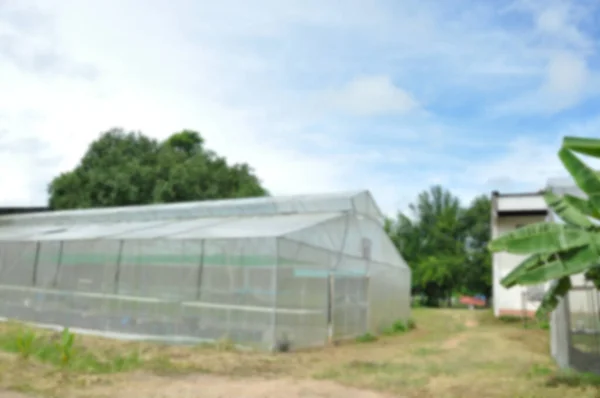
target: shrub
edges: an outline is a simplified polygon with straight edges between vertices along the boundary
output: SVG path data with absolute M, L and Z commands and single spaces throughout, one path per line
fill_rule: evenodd
M 366 343 L 373 342 L 378 340 L 377 337 L 369 333 L 366 333 L 356 338 L 356 342 L 361 343 Z
M 393 323 L 389 328 L 383 331 L 383 335 L 393 335 L 402 334 L 408 332 L 416 327 L 415 321 L 411 319 L 406 320 L 398 320 Z

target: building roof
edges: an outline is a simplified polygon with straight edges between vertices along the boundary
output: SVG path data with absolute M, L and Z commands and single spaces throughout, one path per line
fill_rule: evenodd
M 536 214 L 542 214 L 546 213 L 548 209 L 544 199 L 542 192 L 533 192 L 517 193 L 501 194 L 496 191 L 492 193 L 492 204 L 494 212 L 499 215 Z
M 506 193 L 502 194 L 496 191 L 492 193 L 494 205 L 494 209 L 498 214 L 503 213 L 522 213 L 548 211 L 547 206 L 543 198 L 543 191 L 518 193 Z M 546 188 L 558 195 L 568 194 L 585 198 L 586 196 L 577 186 L 571 177 L 560 177 L 547 179 Z

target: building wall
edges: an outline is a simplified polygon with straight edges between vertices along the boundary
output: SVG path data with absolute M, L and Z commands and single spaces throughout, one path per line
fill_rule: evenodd
M 510 315 L 522 316 L 524 309 L 529 316 L 533 315 L 537 309 L 537 305 L 530 303 L 524 303 L 522 294 L 524 290 L 524 287 L 517 286 L 507 289 L 500 285 L 500 280 L 516 267 L 527 255 L 516 255 L 504 252 L 493 253 L 492 263 L 493 267 L 493 286 L 494 310 L 495 316 Z M 525 216 L 496 216 L 492 225 L 492 238 L 496 238 L 516 229 L 521 226 L 533 223 L 542 222 L 546 220 L 546 216 L 540 215 L 529 215 Z

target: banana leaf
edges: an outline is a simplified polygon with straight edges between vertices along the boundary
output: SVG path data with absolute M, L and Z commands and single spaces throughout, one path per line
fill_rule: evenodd
M 592 228 L 594 225 L 585 214 L 570 204 L 562 197 L 557 196 L 549 190 L 544 193 L 544 199 L 548 206 L 564 221 L 569 224 L 585 228 Z
M 563 138 L 563 142 L 562 147 L 578 153 L 587 155 L 595 157 L 600 157 L 600 139 L 588 138 L 576 137 L 568 136 Z
M 558 155 L 566 169 L 567 169 L 580 189 L 587 194 L 589 202 L 595 210 L 600 210 L 600 176 L 583 162 L 574 154 L 568 149 L 562 147 L 558 154 Z
M 586 280 L 591 281 L 597 289 L 600 289 L 600 266 L 596 265 L 587 270 L 584 275 Z
M 592 232 L 566 224 L 549 223 L 543 222 L 528 225 L 516 230 L 510 232 L 497 238 L 489 243 L 488 247 L 490 251 L 495 252 L 504 251 L 515 254 L 527 254 L 550 253 L 563 251 L 586 245 L 598 238 L 596 234 Z
M 564 297 L 572 287 L 571 281 L 570 277 L 566 276 L 561 278 L 552 285 L 545 294 L 536 313 L 537 319 L 545 319 L 549 314 L 552 311 L 557 307 L 560 298 Z
M 544 266 L 548 261 L 550 261 L 554 253 L 549 254 L 535 254 L 530 256 L 525 259 L 519 264 L 507 275 L 500 282 L 502 286 L 506 288 L 510 288 L 518 284 L 519 278 L 528 272 L 540 267 Z
M 599 255 L 594 245 L 589 245 L 585 247 L 578 248 L 562 253 L 555 254 L 550 261 L 545 262 L 541 265 L 519 275 L 515 278 L 518 285 L 533 285 L 547 282 L 567 276 L 578 274 L 587 270 L 591 264 L 598 263 Z
M 600 211 L 594 209 L 592 205 L 590 204 L 588 200 L 577 197 L 569 194 L 563 195 L 563 200 L 571 206 L 575 208 L 584 214 L 590 217 L 600 220 Z

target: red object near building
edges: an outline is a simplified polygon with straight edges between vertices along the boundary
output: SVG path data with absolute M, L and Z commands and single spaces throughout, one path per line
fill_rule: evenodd
M 461 296 L 459 300 L 459 302 L 466 305 L 473 306 L 484 307 L 485 305 L 485 301 L 481 299 L 473 297 L 467 296 Z

